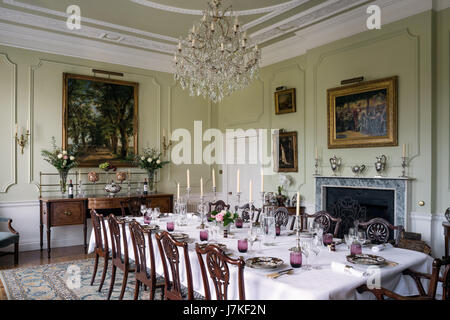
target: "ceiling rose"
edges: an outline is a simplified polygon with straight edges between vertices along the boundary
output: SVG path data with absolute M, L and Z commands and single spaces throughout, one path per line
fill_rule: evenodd
M 258 74 L 261 55 L 257 45 L 251 45 L 245 31 L 240 27 L 238 18 L 234 16 L 231 7 L 223 9 L 221 0 L 213 0 L 208 4 L 209 8 L 204 11 L 202 19 L 193 25 L 186 39 L 180 39 L 174 61 L 176 70 L 175 79 L 179 82 L 183 89 L 189 89 L 190 96 L 202 96 L 214 102 L 220 102 L 225 97 L 237 90 L 245 88 Z

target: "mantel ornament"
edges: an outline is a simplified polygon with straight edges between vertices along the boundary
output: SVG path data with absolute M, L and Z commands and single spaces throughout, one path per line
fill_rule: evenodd
M 377 161 L 375 163 L 375 169 L 377 173 L 376 178 L 381 177 L 383 177 L 382 173 L 385 171 L 387 159 L 385 155 L 381 155 L 376 157 Z
M 366 168 L 366 166 L 364 165 L 359 165 L 361 166 L 356 165 L 351 168 L 353 173 L 354 173 L 356 177 L 357 176 L 363 173 L 363 172 Z
M 341 158 L 337 158 L 335 154 L 333 157 L 329 159 L 331 166 L 332 172 L 333 170 L 333 175 L 336 176 L 338 171 L 339 171 L 341 164 Z

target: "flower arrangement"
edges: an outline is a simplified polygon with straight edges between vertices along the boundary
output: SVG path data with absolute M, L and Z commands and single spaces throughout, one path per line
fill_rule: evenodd
M 163 167 L 164 165 L 169 163 L 169 161 L 162 161 L 161 159 L 162 153 L 158 152 L 156 149 L 152 148 L 144 148 L 142 154 L 135 157 L 135 165 L 138 167 L 147 171 L 154 171 Z
M 223 210 L 219 212 L 215 211 L 212 211 L 210 215 L 210 221 L 215 221 L 219 223 L 223 223 L 224 228 L 225 227 L 234 222 L 239 216 L 237 213 L 232 213 L 226 210 Z
M 45 161 L 46 161 L 56 168 L 60 175 L 60 188 L 63 195 L 66 191 L 67 187 L 67 178 L 69 170 L 78 166 L 78 162 L 76 160 L 76 155 L 77 153 L 75 149 L 69 150 L 62 150 L 62 148 L 57 147 L 55 137 L 52 137 L 51 141 L 52 145 L 52 150 L 42 150 L 41 153 Z
M 108 162 L 104 162 L 99 165 L 99 169 L 104 170 L 102 171 L 109 172 L 111 170 L 116 171 L 117 169 L 116 167 L 112 165 Z

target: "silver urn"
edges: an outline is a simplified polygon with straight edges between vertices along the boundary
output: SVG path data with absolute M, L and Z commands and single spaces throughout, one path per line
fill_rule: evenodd
M 380 155 L 382 156 L 376 157 L 377 161 L 375 163 L 375 169 L 377 173 L 377 176 L 375 177 L 382 177 L 382 173 L 385 171 L 386 165 L 386 161 L 387 159 L 385 155 Z

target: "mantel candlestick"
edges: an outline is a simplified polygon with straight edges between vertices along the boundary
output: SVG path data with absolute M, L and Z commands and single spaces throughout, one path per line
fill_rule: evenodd
M 408 178 L 408 176 L 406 174 L 406 169 L 408 166 L 408 157 L 404 156 L 402 156 L 402 164 L 401 162 L 402 170 L 402 175 L 399 177 L 404 178 Z
M 319 169 L 319 159 L 317 156 L 315 159 L 315 165 L 314 163 L 315 171 L 313 175 L 314 176 L 320 176 Z

